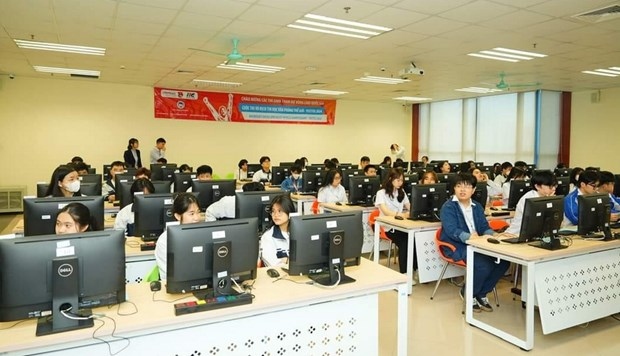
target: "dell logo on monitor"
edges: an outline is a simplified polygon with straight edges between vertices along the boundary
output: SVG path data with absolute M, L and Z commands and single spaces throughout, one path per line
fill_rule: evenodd
M 226 246 L 222 246 L 217 249 L 217 255 L 219 258 L 223 258 L 227 256 L 229 251 L 227 247 Z
M 69 277 L 73 272 L 73 266 L 69 264 L 62 264 L 58 269 L 58 275 L 62 277 Z
M 343 239 L 341 235 L 340 234 L 333 236 L 333 243 L 336 245 L 340 245 L 342 243 Z

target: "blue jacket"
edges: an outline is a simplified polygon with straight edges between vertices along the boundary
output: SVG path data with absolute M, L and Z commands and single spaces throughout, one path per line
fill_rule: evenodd
M 578 225 L 578 198 L 577 198 L 580 189 L 576 188 L 572 192 L 565 196 L 564 201 L 564 214 L 569 221 L 574 225 Z
M 303 186 L 303 181 L 301 177 L 299 179 L 295 180 L 293 178 L 291 174 L 290 176 L 285 179 L 281 184 L 281 188 L 283 191 L 290 192 L 294 192 L 301 191 Z
M 620 198 L 612 194 L 609 194 L 610 198 L 611 209 L 611 213 L 620 213 Z
M 458 201 L 450 200 L 445 202 L 441 209 L 440 214 L 442 225 L 442 231 L 440 236 L 440 240 L 453 244 L 456 248 L 455 253 L 448 249 L 443 250 L 445 255 L 457 261 L 466 260 L 466 250 L 467 244 L 465 243 L 471 235 L 462 210 L 459 205 Z M 484 210 L 480 204 L 472 201 L 472 205 L 475 228 L 478 235 L 493 234 L 494 232 L 490 227 L 484 213 Z

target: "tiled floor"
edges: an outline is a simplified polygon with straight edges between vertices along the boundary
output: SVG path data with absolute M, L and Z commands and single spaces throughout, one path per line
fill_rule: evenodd
M 409 306 L 408 355 L 470 355 L 474 356 L 493 355 L 547 356 L 590 355 L 603 356 L 620 355 L 620 321 L 610 317 L 548 335 L 543 335 L 538 314 L 534 315 L 536 319 L 534 349 L 527 353 L 515 346 L 486 332 L 465 323 L 462 313 L 462 302 L 458 294 L 459 288 L 445 280 L 440 285 L 434 300 L 429 300 L 435 283 L 415 285 L 412 294 L 409 298 Z M 514 302 L 510 290 L 512 283 L 507 278 L 498 284 L 500 306 L 491 313 L 483 313 L 475 315 L 489 320 L 514 333 L 525 328 L 525 314 L 519 299 Z M 380 346 L 379 355 L 384 356 L 396 355 L 396 292 L 384 292 L 379 297 L 380 307 Z M 492 303 L 493 298 L 489 295 Z

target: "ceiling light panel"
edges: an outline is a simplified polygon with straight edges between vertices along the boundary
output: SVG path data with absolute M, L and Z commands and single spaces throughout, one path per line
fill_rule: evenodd
M 475 87 L 469 87 L 465 88 L 455 89 L 455 91 L 465 92 L 480 93 L 484 94 L 489 93 L 497 92 L 501 92 L 503 90 L 491 88 Z
M 349 92 L 343 91 L 338 91 L 319 89 L 311 89 L 309 90 L 303 91 L 303 93 L 310 94 L 329 95 L 341 95 L 346 94 Z
M 106 49 L 102 48 L 83 46 L 72 45 L 53 43 L 31 41 L 21 40 L 15 39 L 14 41 L 19 48 L 61 52 L 91 55 L 96 55 L 101 56 L 105 55 Z
M 51 73 L 62 74 L 69 74 L 69 75 L 73 74 L 77 75 L 94 76 L 100 76 L 100 71 L 92 70 L 75 69 L 67 68 L 55 67 L 37 66 L 33 66 L 34 69 L 39 72 Z
M 227 64 L 223 63 L 217 66 L 217 68 L 224 69 L 228 69 L 248 71 L 267 73 L 276 73 L 285 69 L 287 69 L 283 67 L 271 66 L 252 64 L 248 63 L 239 62 L 234 64 Z
M 530 60 L 538 58 L 543 58 L 548 55 L 537 53 L 511 49 L 501 47 L 497 47 L 490 50 L 484 50 L 474 53 L 470 53 L 467 55 L 482 58 L 496 60 L 511 62 L 518 62 L 522 60 Z
M 194 79 L 193 82 L 205 85 L 211 86 L 230 87 L 235 87 L 243 85 L 241 84 L 243 83 L 220 81 L 212 80 Z
M 395 78 L 387 77 L 365 76 L 354 80 L 357 81 L 374 83 L 385 84 L 400 84 L 408 82 L 410 82 L 411 81 L 407 79 Z
M 411 101 L 429 101 L 433 99 L 431 98 L 420 97 L 408 96 L 404 96 L 400 97 L 393 98 L 394 100 Z
M 595 75 L 611 77 L 617 77 L 618 75 L 601 72 L 593 71 L 582 71 L 582 73 Z
M 287 26 L 287 27 L 342 36 L 363 39 L 367 39 L 393 30 L 391 28 L 358 22 L 350 21 L 313 14 L 307 14 L 302 18 L 297 20 Z
M 606 69 L 602 68 L 593 70 L 588 70 L 582 71 L 582 73 L 589 74 L 604 76 L 611 77 L 615 77 L 620 76 L 620 67 L 610 67 Z

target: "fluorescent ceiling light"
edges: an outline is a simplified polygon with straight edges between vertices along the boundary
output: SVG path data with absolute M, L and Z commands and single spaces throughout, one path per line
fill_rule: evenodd
M 396 100 L 413 101 L 428 101 L 433 99 L 431 98 L 420 97 L 408 96 L 404 96 L 402 97 L 397 97 L 392 99 Z
M 26 49 L 31 49 L 61 52 L 83 54 L 104 56 L 106 49 L 104 48 L 72 45 L 53 43 L 40 42 L 32 41 L 20 40 L 14 39 L 15 42 L 19 48 Z
M 537 58 L 542 58 L 548 55 L 538 53 L 522 51 L 518 50 L 510 49 L 500 47 L 496 47 L 491 50 L 484 50 L 474 53 L 470 53 L 467 55 L 483 58 L 503 61 L 512 62 L 519 62 L 519 60 L 531 60 Z
M 217 66 L 217 68 L 225 69 L 229 69 L 249 71 L 259 72 L 266 73 L 275 73 L 285 69 L 284 67 L 269 66 L 252 64 L 248 63 L 239 62 L 234 64 L 225 64 L 223 63 Z
M 620 70 L 601 69 L 596 69 L 597 72 L 601 72 L 606 73 L 620 75 Z
M 302 92 L 304 93 L 309 94 L 313 94 L 332 95 L 339 95 L 346 94 L 349 92 L 343 91 L 324 90 L 322 89 L 312 89 L 308 90 Z
M 95 76 L 100 77 L 100 71 L 92 70 L 75 69 L 65 68 L 53 67 L 37 66 L 33 66 L 34 69 L 39 72 L 53 73 L 62 74 L 71 74 L 89 76 Z
M 287 25 L 287 27 L 336 35 L 362 39 L 366 39 L 392 30 L 392 28 L 357 22 L 344 20 L 320 15 L 311 14 L 307 14 L 302 18 L 297 20 L 292 23 Z
M 589 74 L 597 75 L 602 76 L 612 77 L 616 77 L 619 75 L 594 71 L 582 71 L 582 73 Z
M 498 51 L 510 53 L 527 56 L 531 57 L 542 58 L 547 56 L 548 55 L 533 52 L 529 52 L 504 48 L 498 47 L 493 49 L 493 50 Z
M 484 50 L 485 51 L 480 51 L 480 53 L 493 56 L 499 56 L 505 58 L 511 58 L 525 60 L 529 60 L 533 59 L 532 57 L 528 57 L 511 54 L 506 54 L 499 52 L 494 51 L 490 51 Z
M 234 82 L 218 81 L 212 80 L 194 79 L 193 82 L 199 83 L 203 83 L 207 85 L 220 86 L 238 86 L 242 85 L 242 83 Z
M 474 53 L 470 53 L 467 55 L 471 56 L 489 59 L 504 61 L 511 62 L 519 62 L 519 60 L 507 58 L 505 58 L 493 56 L 482 54 Z
M 455 91 L 467 92 L 478 93 L 486 94 L 487 93 L 500 92 L 503 90 L 491 88 L 475 87 L 468 87 L 466 88 L 455 89 Z
M 608 69 L 616 70 L 620 71 L 620 67 L 611 67 Z
M 408 82 L 410 82 L 411 81 L 407 79 L 395 78 L 387 77 L 365 76 L 354 80 L 356 81 L 369 82 L 373 83 L 388 84 L 400 84 Z

